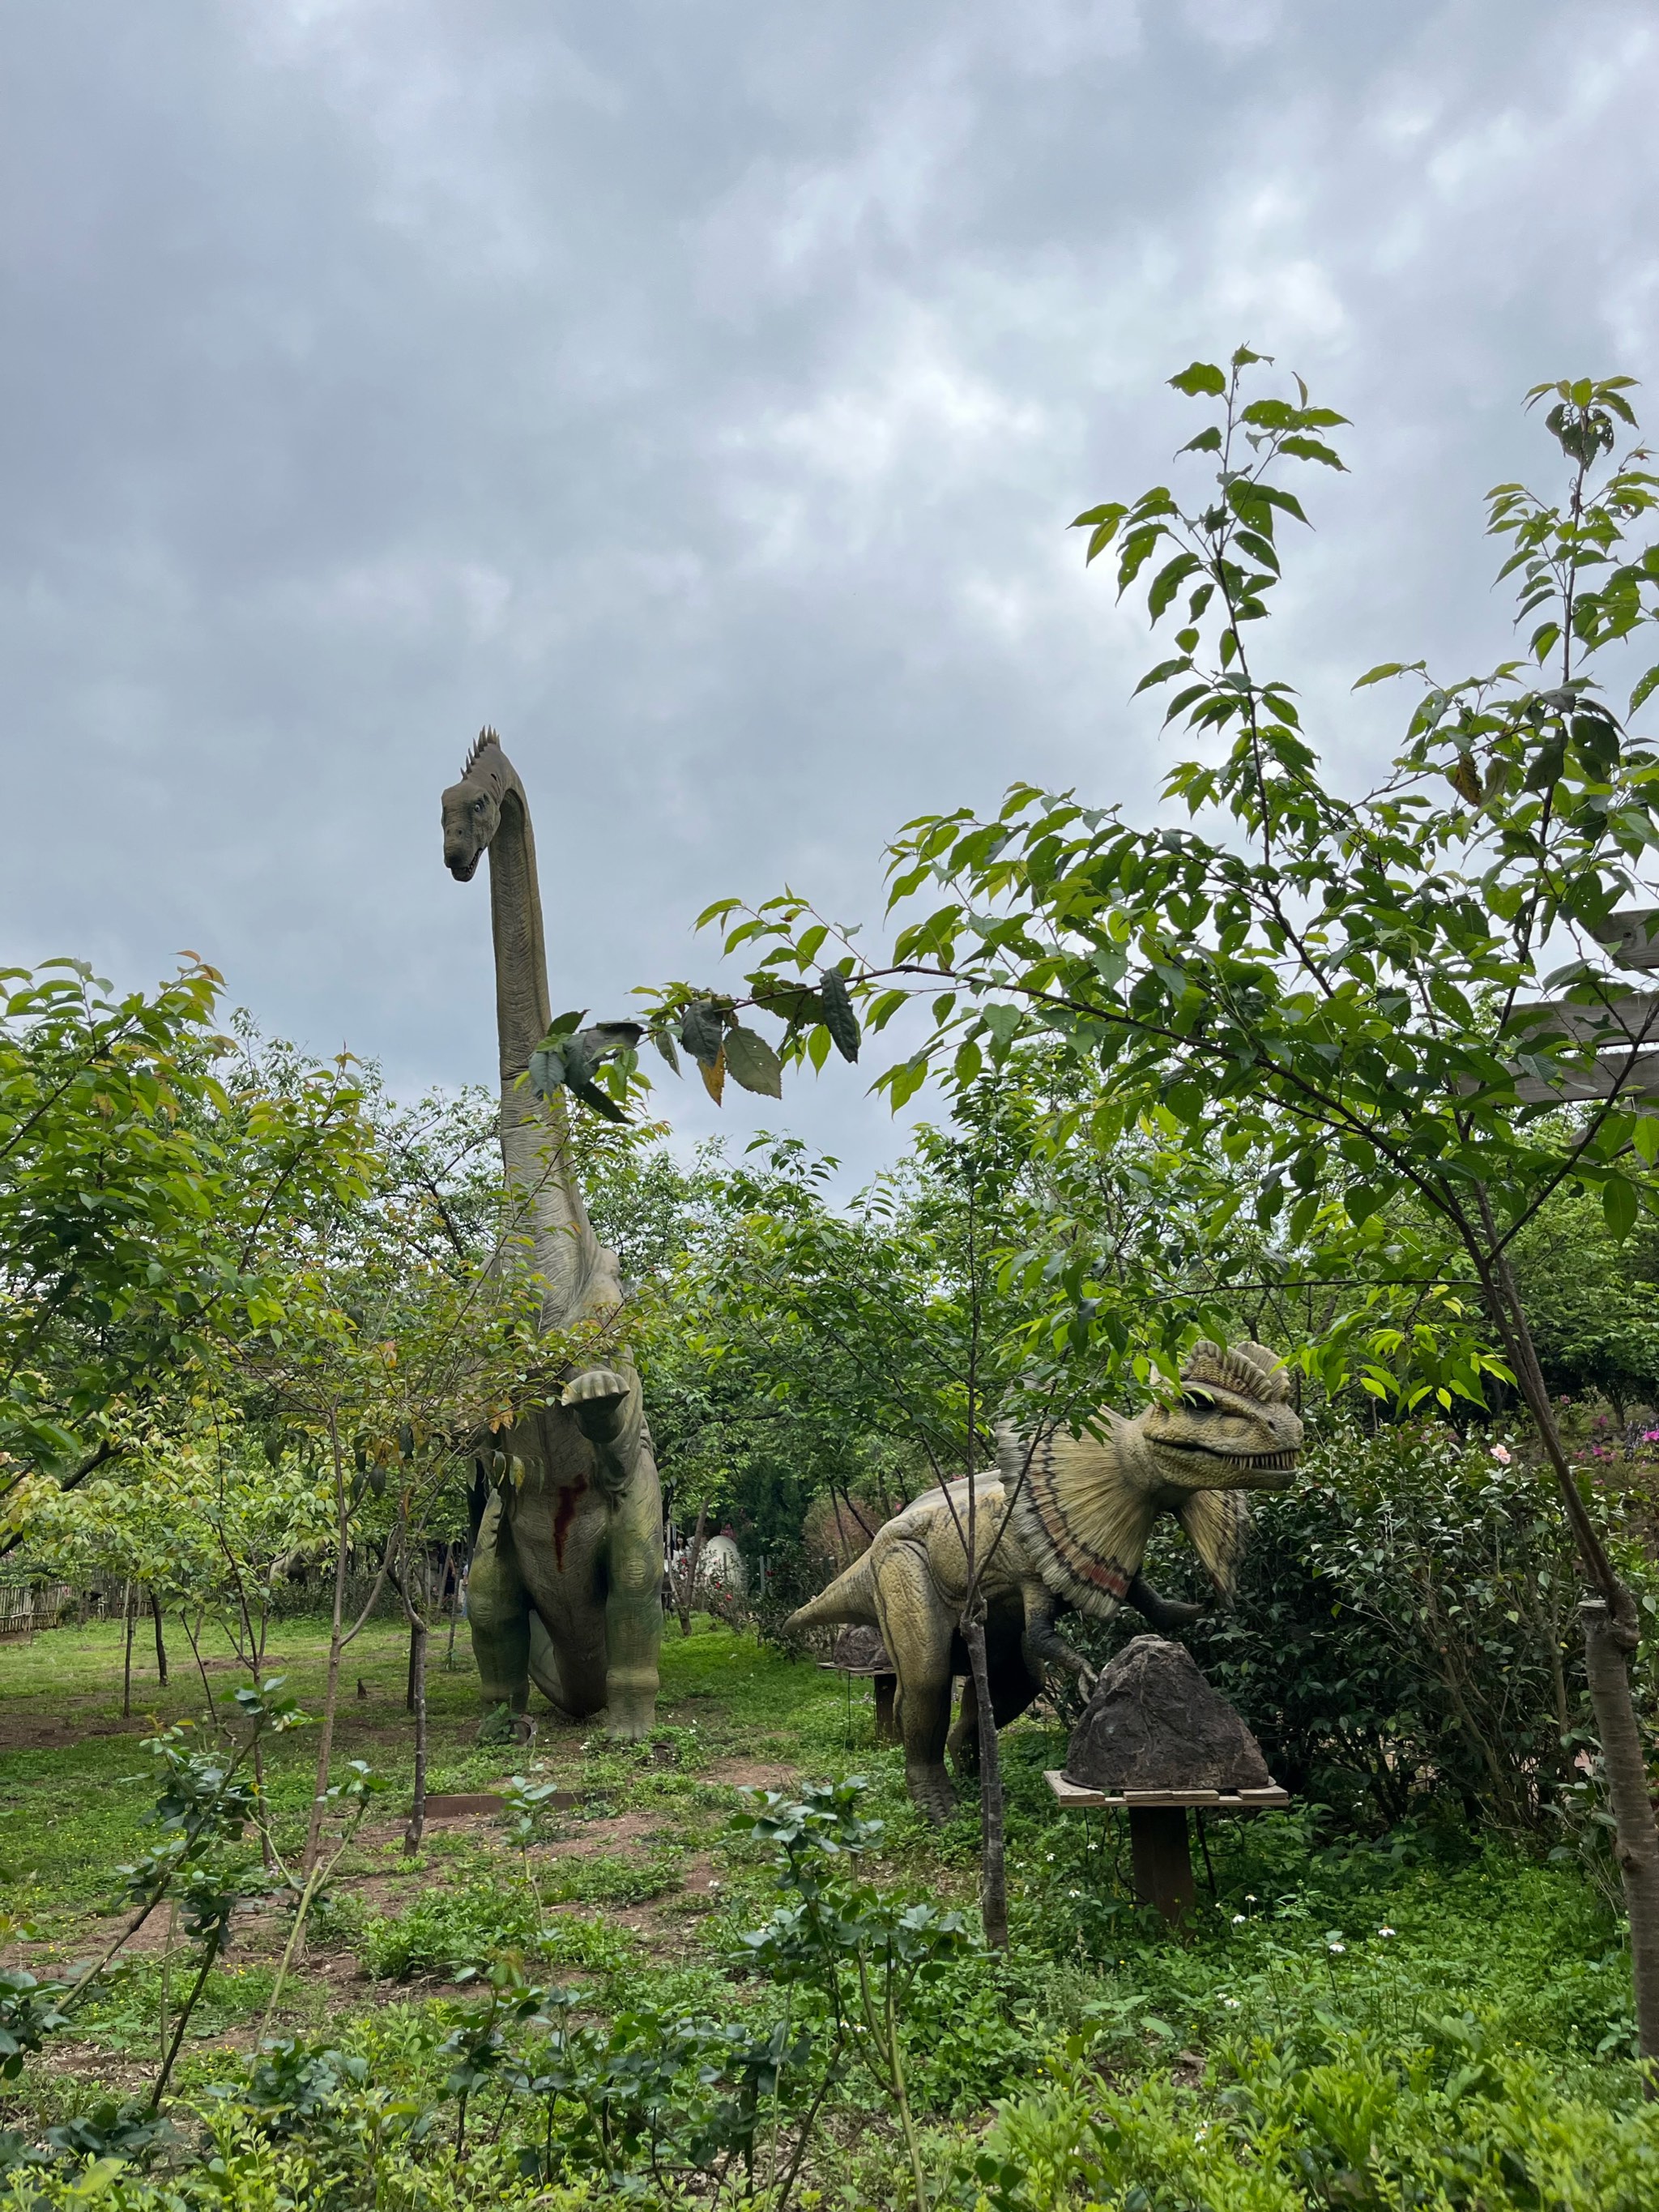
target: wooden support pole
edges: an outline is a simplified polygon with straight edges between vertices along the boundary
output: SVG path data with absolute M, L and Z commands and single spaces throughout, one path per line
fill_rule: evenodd
M 1176 1924 L 1194 1905 L 1196 1893 L 1190 1849 L 1188 1812 L 1181 1807 L 1130 1806 L 1128 1814 L 1134 1891 L 1138 1902 L 1155 1905 L 1167 1922 Z
M 897 1677 L 893 1673 L 878 1673 L 872 1676 L 875 1714 L 874 1726 L 875 1738 L 878 1745 L 894 1745 L 901 1741 L 896 1717 L 895 1706 Z

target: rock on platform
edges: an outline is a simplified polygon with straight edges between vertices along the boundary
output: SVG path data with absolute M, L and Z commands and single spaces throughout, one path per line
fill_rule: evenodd
M 1233 1792 L 1273 1787 L 1261 1748 L 1238 1714 L 1207 1682 L 1184 1645 L 1145 1633 L 1134 1638 L 1100 1675 L 1087 1707 L 1070 1738 L 1063 1776 L 1071 1784 L 1099 1791 L 1150 1790 Z

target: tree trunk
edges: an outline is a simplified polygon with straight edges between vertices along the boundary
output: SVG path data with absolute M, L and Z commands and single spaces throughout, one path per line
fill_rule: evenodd
M 691 1615 L 695 1597 L 697 1577 L 706 1541 L 707 1522 L 707 1503 L 700 1504 L 692 1541 L 682 1574 L 680 1586 L 677 1595 L 677 1608 L 684 1637 L 690 1637 L 691 1631 Z
M 124 1588 L 124 1618 L 125 1637 L 122 1717 L 130 1717 L 131 1708 L 131 1680 L 132 1655 L 137 1618 L 136 1595 L 133 1583 L 130 1579 Z
M 411 1701 L 415 1719 L 415 1770 L 411 1813 L 404 1839 L 404 1852 L 412 1855 L 419 1850 L 422 1841 L 426 1807 L 428 1753 L 427 1664 L 428 1632 L 428 1564 L 423 1557 L 420 1564 L 418 1586 L 412 1561 L 405 1572 L 405 1602 L 410 1615 L 411 1632 L 410 1660 Z
M 453 1671 L 454 1649 L 462 1563 L 455 1554 L 454 1546 L 447 1545 L 444 1566 L 444 1587 L 448 1609 L 448 1631 L 444 1671 Z
M 1645 1755 L 1630 1686 L 1630 1663 L 1639 1640 L 1633 1625 L 1619 1621 L 1606 1599 L 1589 1598 L 1580 1606 L 1589 1685 L 1616 1832 L 1614 1850 L 1621 1875 L 1629 1921 L 1639 2057 L 1645 2060 L 1644 2088 L 1650 2098 L 1659 2093 L 1659 1832 L 1648 1785 Z
M 155 1644 L 159 1682 L 162 1687 L 168 1684 L 168 1668 L 164 1640 L 162 1613 L 157 1595 L 153 1589 L 149 1592 L 149 1601 L 153 1617 Z
M 1004 1799 L 996 1725 L 987 1662 L 983 1616 L 963 1621 L 963 1633 L 968 1651 L 976 1699 L 981 1814 L 981 1913 L 986 1941 L 993 1948 L 1006 1949 L 1008 1942 Z
M 1613 1568 L 1582 1498 L 1566 1455 L 1518 1290 L 1506 1257 L 1502 1253 L 1481 1272 L 1522 1392 L 1552 1468 L 1581 1559 L 1596 1593 L 1578 1608 L 1585 1638 L 1589 1684 L 1615 1829 L 1614 1855 L 1620 1866 L 1630 1932 L 1638 2053 L 1644 2061 L 1644 2093 L 1659 2099 L 1659 1829 L 1647 1784 L 1644 1752 L 1630 1680 L 1630 1661 L 1639 1644 L 1638 1615 L 1633 1597 Z
M 301 1870 L 308 1875 L 316 1864 L 320 1847 L 326 1790 L 329 1784 L 343 1647 L 343 1615 L 348 1559 L 344 1475 L 337 1431 L 331 1421 L 331 1439 L 335 1465 L 337 1516 L 337 1556 L 332 1605 L 331 1639 L 325 1683 L 325 1707 L 320 1726 L 314 1792 Z

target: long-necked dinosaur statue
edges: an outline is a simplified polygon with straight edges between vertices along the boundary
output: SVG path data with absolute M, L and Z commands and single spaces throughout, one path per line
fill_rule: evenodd
M 976 1477 L 976 1529 L 988 1544 L 1012 1495 L 1012 1512 L 983 1576 L 988 1668 L 996 1726 L 1006 1726 L 1040 1694 L 1046 1665 L 1090 1679 L 1085 1663 L 1056 1632 L 1056 1616 L 1068 1609 L 1105 1620 L 1127 1601 L 1160 1629 L 1194 1618 L 1202 1608 L 1166 1603 L 1139 1573 L 1158 1515 L 1175 1514 L 1219 1590 L 1231 1591 L 1249 1523 L 1243 1491 L 1288 1486 L 1304 1434 L 1287 1377 L 1269 1350 L 1248 1341 L 1227 1349 L 1206 1341 L 1195 1346 L 1182 1371 L 1179 1402 L 1152 1404 L 1133 1419 L 1106 1413 L 1103 1438 L 1056 1430 L 1032 1438 L 1000 1430 L 998 1469 Z M 911 1797 L 931 1820 L 948 1820 L 954 1802 L 944 1754 L 970 1771 L 977 1759 L 977 1704 L 959 1626 L 966 1591 L 967 1481 L 929 1491 L 879 1529 L 865 1555 L 791 1620 L 796 1629 L 848 1621 L 877 1627 L 898 1675 L 896 1712 Z M 949 1727 L 952 1679 L 967 1677 L 957 1723 Z
M 511 1452 L 525 1470 L 522 1482 L 498 1484 L 489 1497 L 477 1538 L 468 1589 L 469 1620 L 487 1715 L 525 1711 L 532 1679 L 562 1717 L 581 1722 L 605 1712 L 610 1734 L 635 1739 L 653 1725 L 661 1634 L 662 1534 L 659 1487 L 636 1373 L 622 1360 L 572 1375 L 559 1405 L 528 1413 L 511 1431 Z M 601 1319 L 622 1302 L 617 1260 L 595 1237 L 571 1168 L 564 1101 L 538 1098 L 521 1079 L 551 1023 L 534 841 L 523 787 L 493 731 L 484 730 L 467 757 L 461 781 L 442 793 L 444 863 L 464 883 L 489 851 L 501 1102 L 501 1140 L 513 1219 L 505 1263 L 532 1269 L 542 1281 L 542 1326 L 564 1328 Z

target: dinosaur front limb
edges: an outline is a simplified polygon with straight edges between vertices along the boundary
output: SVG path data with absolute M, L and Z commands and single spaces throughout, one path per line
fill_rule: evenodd
M 1164 1633 L 1188 1626 L 1203 1617 L 1210 1608 L 1202 1604 L 1163 1599 L 1139 1573 L 1131 1581 L 1125 1601 L 1140 1613 L 1152 1628 Z
M 562 1393 L 561 1406 L 574 1414 L 579 1430 L 594 1449 L 597 1486 L 611 1499 L 619 1498 L 629 1484 L 636 1462 L 640 1422 L 637 1387 L 629 1378 L 609 1369 L 593 1368 L 574 1376 Z
M 1040 1683 L 1047 1668 L 1052 1668 L 1075 1676 L 1085 1696 L 1091 1692 L 1096 1677 L 1085 1658 L 1057 1632 L 1054 1601 L 1045 1590 L 1036 1594 L 1028 1589 L 1022 1654 L 1027 1671 Z

